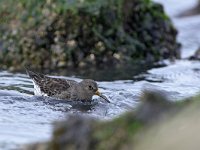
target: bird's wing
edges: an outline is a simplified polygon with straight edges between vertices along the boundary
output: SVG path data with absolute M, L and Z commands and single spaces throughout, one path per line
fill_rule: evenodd
M 51 77 L 46 77 L 45 79 L 40 82 L 39 83 L 40 90 L 49 96 L 51 96 L 58 95 L 64 91 L 70 90 L 68 89 L 71 87 L 70 82 L 66 81 L 68 80 L 61 79 L 49 78 Z
M 42 92 L 48 95 L 49 96 L 59 95 L 61 93 L 65 91 L 70 90 L 68 89 L 72 86 L 70 85 L 75 83 L 75 81 L 73 81 L 69 80 L 69 81 L 64 79 L 52 78 L 42 74 L 36 73 L 32 71 L 28 71 L 27 69 L 27 73 L 32 79 L 35 83 L 36 84 L 37 84 L 41 91 Z

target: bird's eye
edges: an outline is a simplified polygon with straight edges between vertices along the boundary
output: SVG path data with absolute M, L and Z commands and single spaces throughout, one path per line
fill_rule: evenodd
M 89 86 L 89 90 L 93 90 L 93 88 L 90 84 Z

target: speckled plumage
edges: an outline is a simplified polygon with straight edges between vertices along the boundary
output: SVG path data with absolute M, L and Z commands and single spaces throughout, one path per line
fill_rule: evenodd
M 101 97 L 107 101 L 108 102 L 109 102 L 107 98 L 103 95 L 98 92 L 98 87 L 97 83 L 93 80 L 89 79 L 82 80 L 81 82 L 77 82 L 73 80 L 65 80 L 65 79 L 49 77 L 45 75 L 31 71 L 27 70 L 27 73 L 29 76 L 33 81 L 34 87 L 34 91 L 35 95 L 40 95 L 58 98 L 60 99 L 75 100 L 84 100 L 88 101 L 92 100 L 92 96 L 95 95 L 97 95 Z

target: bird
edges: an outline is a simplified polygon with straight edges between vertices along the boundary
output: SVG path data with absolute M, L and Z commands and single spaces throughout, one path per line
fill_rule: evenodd
M 106 96 L 100 93 L 98 89 L 98 85 L 94 80 L 90 79 L 84 79 L 80 82 L 79 82 L 72 80 L 66 80 L 66 79 L 50 77 L 46 75 L 32 71 L 31 71 L 26 68 L 25 67 L 28 76 L 32 79 L 34 87 L 34 94 L 40 96 L 46 96 L 55 98 L 60 99 L 72 100 L 79 101 L 77 100 L 86 101 L 91 101 L 93 96 L 96 95 L 97 95 L 102 98 L 109 103 L 111 103 L 110 102 Z

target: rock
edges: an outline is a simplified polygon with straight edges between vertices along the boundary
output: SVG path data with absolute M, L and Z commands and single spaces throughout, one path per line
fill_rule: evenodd
M 2 0 L 2 4 L 0 7 L 0 11 L 7 19 L 1 24 L 0 29 L 2 36 L 0 36 L 0 63 L 5 65 L 7 68 L 11 66 L 23 69 L 24 66 L 31 66 L 35 69 L 41 69 L 46 68 L 50 69 L 72 67 L 79 68 L 104 67 L 108 66 L 119 67 L 136 62 L 151 63 L 164 59 L 171 58 L 180 58 L 180 45 L 176 40 L 177 32 L 168 16 L 164 12 L 162 5 L 156 3 L 149 0 L 95 0 L 73 1 L 43 1 L 31 2 L 21 1 L 17 2 L 13 1 L 9 3 L 7 0 Z M 17 11 L 11 11 L 14 4 L 16 7 Z
M 139 107 L 136 114 L 136 118 L 142 122 L 146 123 L 144 124 L 155 122 L 153 121 L 160 119 L 158 118 L 163 118 L 169 111 L 172 112 L 172 109 L 175 110 L 178 108 L 174 109 L 174 103 L 168 100 L 166 95 L 164 92 L 158 91 L 153 91 L 147 90 L 149 91 L 144 91 L 141 97 L 141 101 L 143 102 Z
M 190 60 L 200 60 L 200 46 L 195 53 L 194 55 L 189 57 Z
M 199 120 L 200 112 L 200 108 L 199 110 L 200 105 L 199 100 L 200 100 L 200 96 L 195 97 L 197 98 L 190 98 L 190 103 L 188 103 L 186 107 L 183 107 L 183 109 L 177 113 L 173 113 L 170 117 L 164 119 L 160 122 L 158 122 L 144 131 L 144 130 L 134 137 L 137 142 L 134 146 L 134 149 L 139 150 L 165 150 L 171 148 L 169 149 L 176 150 L 181 150 L 198 149 L 199 146 L 200 148 L 200 144 L 198 139 L 200 138 L 199 131 L 200 118 Z

